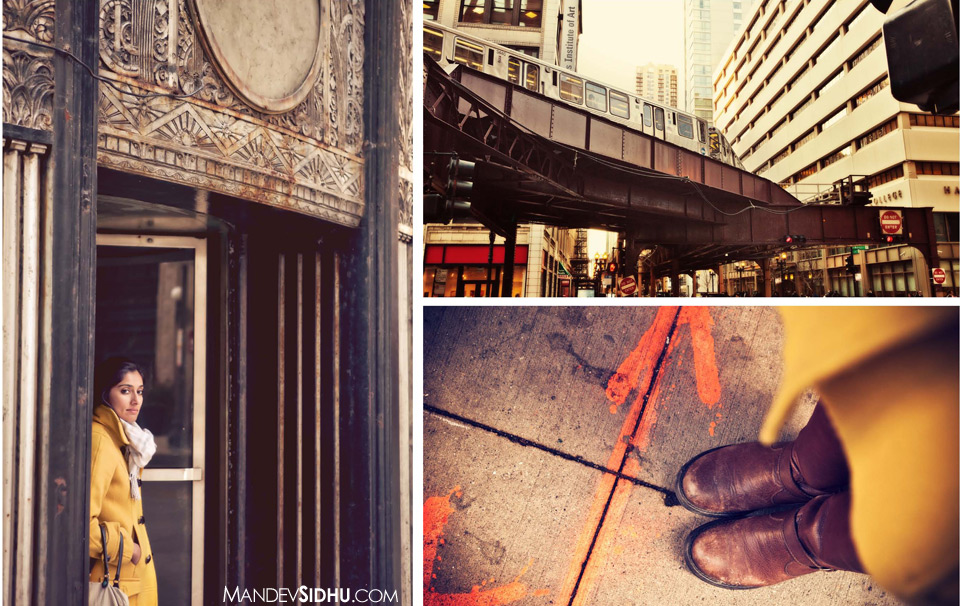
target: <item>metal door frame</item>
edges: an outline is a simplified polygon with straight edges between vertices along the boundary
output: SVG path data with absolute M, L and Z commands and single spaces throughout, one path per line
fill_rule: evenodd
M 203 471 L 206 467 L 205 455 L 206 411 L 206 354 L 207 350 L 206 327 L 207 281 L 207 241 L 203 238 L 175 236 L 96 234 L 96 246 L 103 246 L 190 249 L 194 250 L 194 342 L 193 362 L 194 366 L 193 407 L 193 468 L 143 469 L 143 481 L 192 481 L 191 592 L 191 606 L 202 606 L 203 596 L 205 483 Z

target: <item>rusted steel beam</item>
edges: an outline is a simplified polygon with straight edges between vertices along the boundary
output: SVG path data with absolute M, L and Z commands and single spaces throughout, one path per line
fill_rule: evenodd
M 709 244 L 741 251 L 749 247 L 757 257 L 785 247 L 786 234 L 804 235 L 807 246 L 881 243 L 878 207 L 805 206 L 777 185 L 758 176 L 689 151 L 481 73 L 459 67 L 450 75 L 428 60 L 425 90 L 425 149 L 470 154 L 480 161 L 494 161 L 530 177 L 538 185 L 485 182 L 479 169 L 472 201 L 477 211 L 501 215 L 510 206 L 514 220 L 570 227 L 589 227 L 631 232 L 638 243 L 698 248 Z M 932 267 L 938 264 L 931 209 L 901 209 L 908 242 L 922 252 Z M 562 203 L 543 203 L 541 198 L 561 198 Z M 723 260 L 706 254 L 702 258 L 715 263 Z

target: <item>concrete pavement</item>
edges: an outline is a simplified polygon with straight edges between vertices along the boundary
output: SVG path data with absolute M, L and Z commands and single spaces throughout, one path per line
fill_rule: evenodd
M 681 546 L 686 533 L 707 520 L 676 506 L 672 485 L 678 468 L 693 455 L 718 445 L 755 440 L 765 410 L 780 382 L 782 333 L 776 310 L 768 308 L 724 307 L 506 307 L 424 308 L 424 603 L 429 606 L 587 604 L 900 604 L 864 575 L 840 572 L 812 574 L 772 587 L 748 591 L 721 590 L 694 578 L 683 566 Z M 788 440 L 803 426 L 817 400 L 808 393 L 783 435 Z

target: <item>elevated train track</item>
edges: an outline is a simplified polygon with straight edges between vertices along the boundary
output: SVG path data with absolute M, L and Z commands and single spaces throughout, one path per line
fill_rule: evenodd
M 469 201 L 475 218 L 512 242 L 518 223 L 539 223 L 569 228 L 594 228 L 625 233 L 634 258 L 641 248 L 660 247 L 667 252 L 654 269 L 657 276 L 711 268 L 735 260 L 764 259 L 787 247 L 784 238 L 787 234 L 803 235 L 806 246 L 880 244 L 879 212 L 893 207 L 805 205 L 771 181 L 633 129 L 465 66 L 456 66 L 450 73 L 428 56 L 424 56 L 424 133 L 425 167 L 438 191 L 444 178 L 442 162 L 432 162 L 433 154 L 453 153 L 463 159 L 478 162 Z M 906 242 L 920 251 L 932 268 L 938 265 L 932 210 L 927 208 L 902 208 Z

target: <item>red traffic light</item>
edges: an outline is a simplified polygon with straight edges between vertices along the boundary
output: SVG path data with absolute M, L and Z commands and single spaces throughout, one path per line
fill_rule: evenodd
M 607 272 L 610 273 L 614 273 L 618 270 L 618 266 L 616 262 L 610 262 L 608 265 Z
M 793 237 L 788 235 L 788 236 L 785 237 L 785 242 L 788 243 L 792 243 L 793 241 Z

